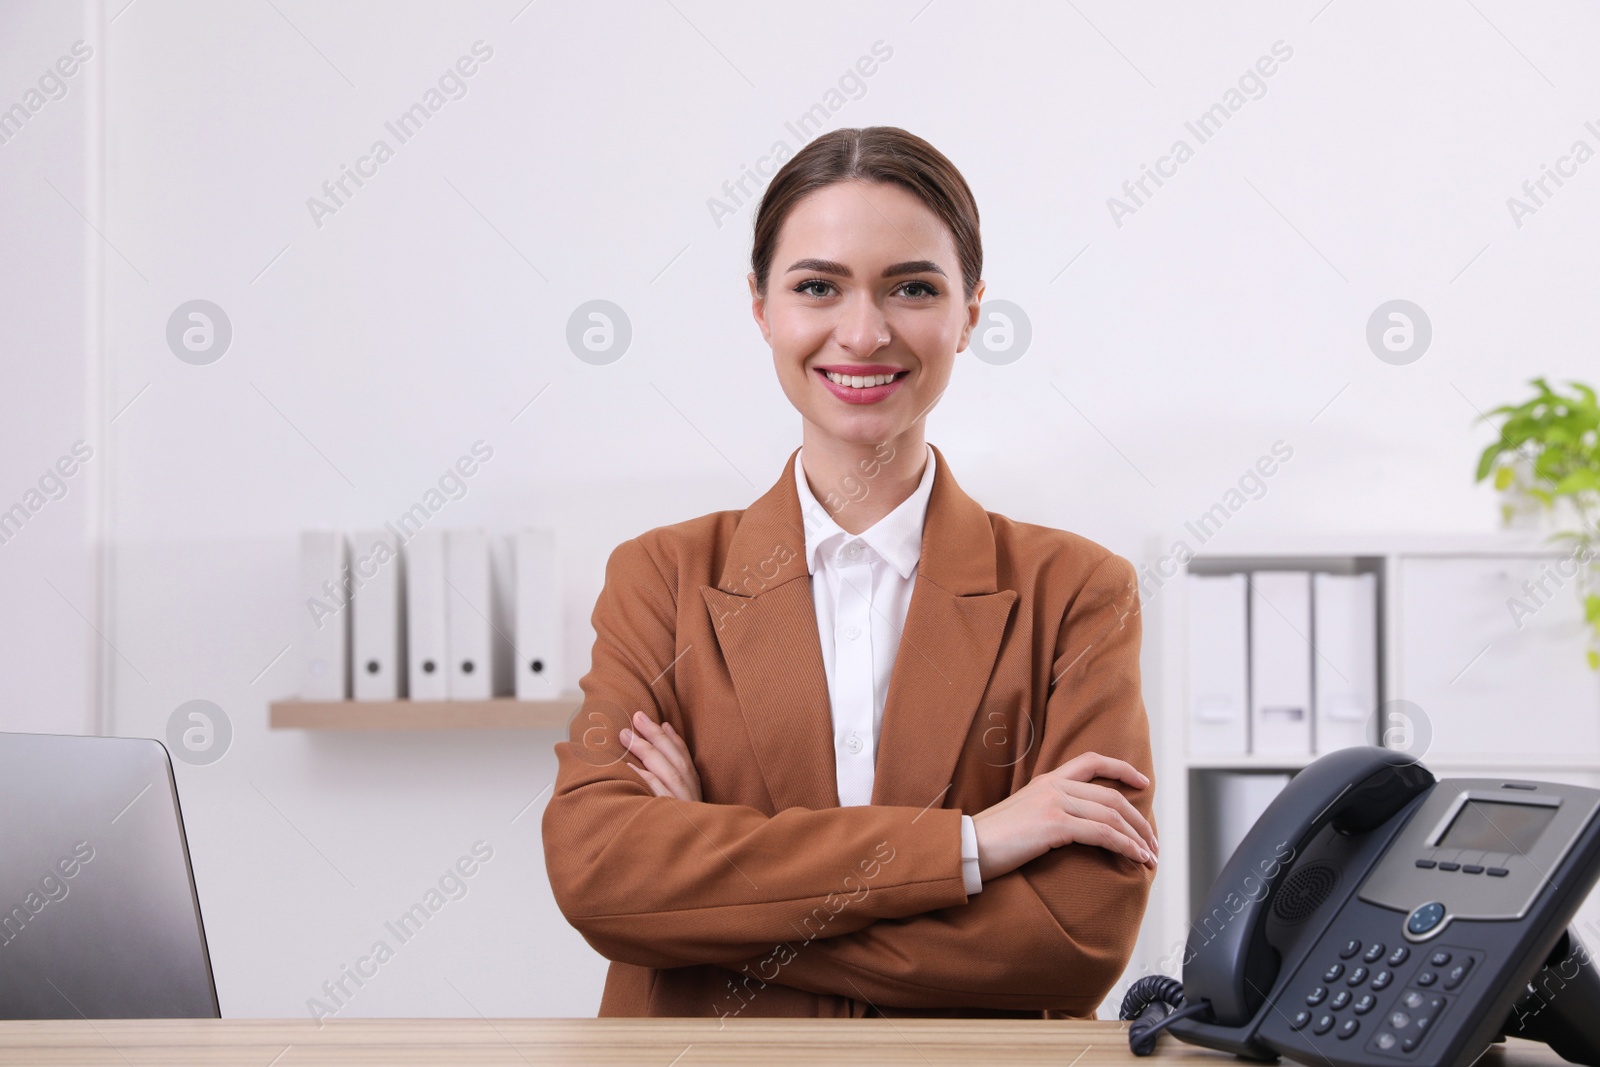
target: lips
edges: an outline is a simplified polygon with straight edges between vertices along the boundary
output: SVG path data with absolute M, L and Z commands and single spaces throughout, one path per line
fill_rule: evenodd
M 825 388 L 837 398 L 847 403 L 861 405 L 878 403 L 892 395 L 900 388 L 909 372 L 892 366 L 843 366 L 839 367 L 817 368 L 816 373 Z M 860 388 L 836 384 L 826 376 L 829 369 L 841 374 L 859 375 L 863 377 L 881 374 L 897 374 L 896 378 L 883 385 Z

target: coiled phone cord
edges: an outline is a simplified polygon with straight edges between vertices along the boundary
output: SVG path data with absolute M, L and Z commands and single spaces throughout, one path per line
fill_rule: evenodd
M 1174 1021 L 1196 1015 L 1209 1008 L 1209 1002 L 1204 1000 L 1185 1006 L 1182 983 L 1167 975 L 1148 975 L 1135 982 L 1125 994 L 1119 1012 L 1119 1019 L 1130 1022 L 1129 1033 L 1130 1050 L 1137 1056 L 1149 1056 L 1154 1050 L 1159 1032 Z

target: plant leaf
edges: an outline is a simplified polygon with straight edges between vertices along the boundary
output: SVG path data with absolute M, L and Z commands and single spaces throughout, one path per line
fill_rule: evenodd
M 1600 490 L 1600 473 L 1593 469 L 1584 468 L 1575 470 L 1563 477 L 1556 485 L 1556 492 L 1564 494 L 1574 494 L 1583 490 Z

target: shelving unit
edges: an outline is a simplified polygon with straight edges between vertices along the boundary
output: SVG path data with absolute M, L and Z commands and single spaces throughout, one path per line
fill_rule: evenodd
M 521 701 L 510 698 L 468 701 L 353 701 L 319 702 L 290 700 L 270 704 L 270 727 L 274 729 L 407 731 L 463 729 L 520 729 L 565 730 L 583 701 L 580 693 L 565 698 L 539 701 Z
M 1297 770 L 1304 767 L 1317 757 L 1311 755 L 1295 756 L 1275 754 L 1260 755 L 1224 756 L 1205 755 L 1189 757 L 1186 764 L 1189 770 L 1246 771 L 1254 770 L 1267 771 Z
M 1186 575 L 1272 569 L 1375 573 L 1378 580 L 1378 704 L 1407 699 L 1425 707 L 1433 738 L 1427 750 L 1415 753 L 1439 778 L 1484 775 L 1559 779 L 1600 788 L 1600 679 L 1583 664 L 1581 614 L 1570 580 L 1546 597 L 1536 616 L 1519 627 L 1502 600 L 1525 579 L 1564 557 L 1539 531 L 1519 531 L 1481 535 L 1374 535 L 1287 537 L 1228 536 L 1224 530 L 1202 543 L 1187 526 L 1152 544 L 1139 564 L 1145 625 L 1157 638 L 1147 649 L 1146 691 L 1158 774 L 1157 817 L 1162 839 L 1161 866 L 1142 939 L 1141 956 L 1151 971 L 1180 958 L 1194 905 L 1191 875 L 1192 808 L 1208 774 L 1228 771 L 1293 773 L 1318 758 L 1314 755 L 1189 755 Z M 1600 900 L 1591 899 L 1580 912 L 1591 945 L 1600 945 Z M 1172 561 L 1179 541 L 1193 554 L 1186 564 Z

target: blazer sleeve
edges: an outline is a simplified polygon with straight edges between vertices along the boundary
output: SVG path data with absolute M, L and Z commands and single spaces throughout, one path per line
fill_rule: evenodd
M 611 960 L 658 968 L 733 962 L 825 926 L 830 933 L 857 930 L 878 919 L 899 918 L 966 902 L 960 851 L 960 811 L 902 807 L 790 808 L 771 815 L 751 806 L 694 802 L 656 796 L 627 764 L 618 733 L 634 710 L 684 723 L 669 672 L 679 657 L 674 588 L 637 537 L 612 550 L 592 619 L 596 634 L 590 671 L 579 681 L 585 700 L 571 723 L 568 739 L 557 744 L 558 771 L 542 826 L 546 865 L 557 906 L 593 947 Z M 877 863 L 887 846 L 892 863 Z
M 795 946 L 779 969 L 761 977 L 809 991 L 860 998 L 880 1007 L 1036 1009 L 1090 1018 L 1131 958 L 1154 872 L 1102 847 L 1069 843 L 991 881 L 964 906 L 943 908 L 918 916 L 883 919 L 861 929 Z M 1097 566 L 1070 606 L 1057 643 L 1040 745 L 1029 778 L 1053 769 L 1080 752 L 1093 751 L 1127 760 L 1152 779 L 1143 790 L 1109 781 L 1154 825 L 1151 794 L 1155 787 L 1147 719 L 1140 688 L 1140 615 L 1135 570 L 1125 558 L 1113 554 Z

